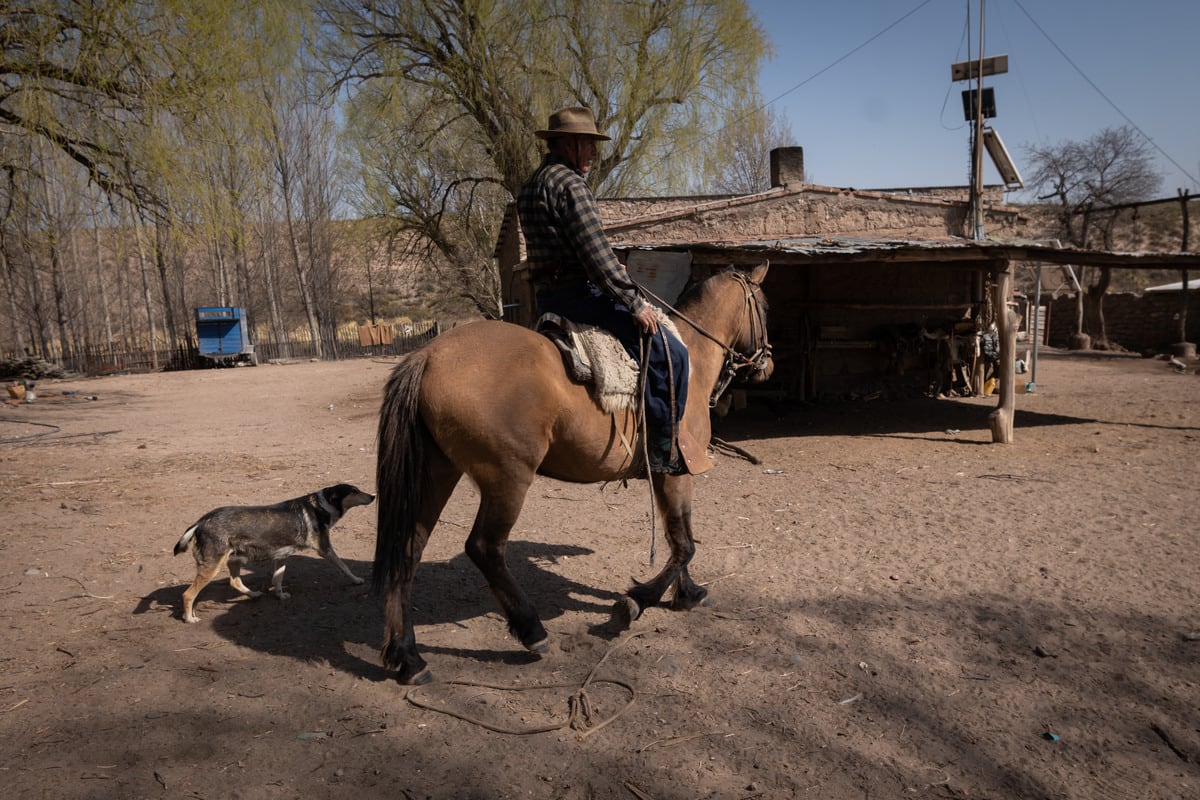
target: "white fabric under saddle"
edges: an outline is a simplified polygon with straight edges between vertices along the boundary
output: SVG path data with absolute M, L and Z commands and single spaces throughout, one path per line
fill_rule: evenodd
M 638 376 L 638 365 L 615 336 L 605 329 L 596 326 L 579 324 L 549 312 L 538 319 L 536 327 L 539 331 L 556 328 L 565 335 L 555 338 L 560 347 L 568 343 L 573 363 L 569 363 L 568 370 L 575 381 L 589 384 L 593 398 L 604 411 L 610 413 L 635 407 Z M 678 339 L 678 329 L 661 309 L 656 309 L 659 324 Z

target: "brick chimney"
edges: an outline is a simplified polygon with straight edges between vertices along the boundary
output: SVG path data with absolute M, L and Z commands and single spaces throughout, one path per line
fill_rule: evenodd
M 790 146 L 771 150 L 770 159 L 771 186 L 775 188 L 785 186 L 797 186 L 805 183 L 803 148 L 798 146 Z

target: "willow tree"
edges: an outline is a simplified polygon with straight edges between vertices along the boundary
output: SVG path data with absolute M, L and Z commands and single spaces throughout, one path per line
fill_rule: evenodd
M 146 92 L 151 85 L 153 53 L 140 22 L 152 16 L 151 3 L 121 0 L 108 3 L 77 3 L 52 0 L 26 0 L 20 3 L 7 3 L 0 13 L 0 123 L 10 130 L 37 137 L 53 145 L 85 170 L 92 180 L 111 191 L 130 197 L 146 199 L 145 186 L 129 178 L 131 127 L 140 120 Z
M 345 123 L 356 138 L 356 158 L 367 197 L 363 210 L 389 219 L 395 231 L 409 233 L 447 268 L 457 286 L 488 316 L 500 313 L 489 249 L 506 205 L 541 158 L 534 134 L 557 106 L 586 105 L 594 109 L 599 127 L 612 137 L 589 176 L 599 194 L 665 193 L 693 188 L 701 182 L 707 138 L 723 127 L 740 95 L 753 90 L 758 63 L 765 50 L 763 35 L 743 0 L 615 0 L 601 6 L 585 0 L 317 0 L 328 37 L 321 42 L 338 88 L 350 90 Z
M 37 162 L 74 170 L 106 193 L 97 201 L 117 209 L 134 227 L 127 238 L 140 246 L 137 265 L 149 265 L 151 284 L 144 286 L 144 330 L 164 330 L 175 345 L 186 337 L 190 290 L 242 304 L 251 287 L 247 242 L 250 213 L 273 204 L 260 195 L 272 192 L 272 162 L 264 156 L 278 148 L 263 120 L 268 118 L 262 84 L 303 85 L 307 2 L 283 4 L 275 0 L 110 0 L 100 3 L 71 0 L 23 0 L 0 7 L 0 145 L 16 140 L 39 144 L 0 147 L 0 167 L 18 175 L 29 160 L 9 161 L 8 153 L 56 151 L 62 156 Z M 6 259 L 4 275 L 32 268 L 28 258 Z M 208 251 L 210 266 L 196 265 L 195 251 Z M 12 289 L 9 305 L 33 302 Z M 139 271 L 113 255 L 117 270 Z

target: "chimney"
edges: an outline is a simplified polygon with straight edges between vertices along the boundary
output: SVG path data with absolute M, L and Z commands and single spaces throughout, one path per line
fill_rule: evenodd
M 771 184 L 772 188 L 787 186 L 798 186 L 805 183 L 803 148 L 798 146 L 791 146 L 777 148 L 770 151 L 770 162 Z

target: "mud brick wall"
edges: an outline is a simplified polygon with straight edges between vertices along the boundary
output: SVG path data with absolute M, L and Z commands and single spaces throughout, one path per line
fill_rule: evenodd
M 1104 298 L 1103 308 L 1108 338 L 1128 350 L 1138 352 L 1150 351 L 1159 352 L 1179 341 L 1179 317 L 1181 302 L 1178 292 L 1156 292 L 1140 295 L 1129 293 L 1109 294 Z M 1070 336 L 1075 332 L 1076 302 L 1074 295 L 1063 295 L 1050 303 L 1049 344 L 1055 347 L 1066 347 Z M 1187 341 L 1196 342 L 1200 339 L 1200 291 L 1190 291 L 1188 300 L 1187 321 Z

